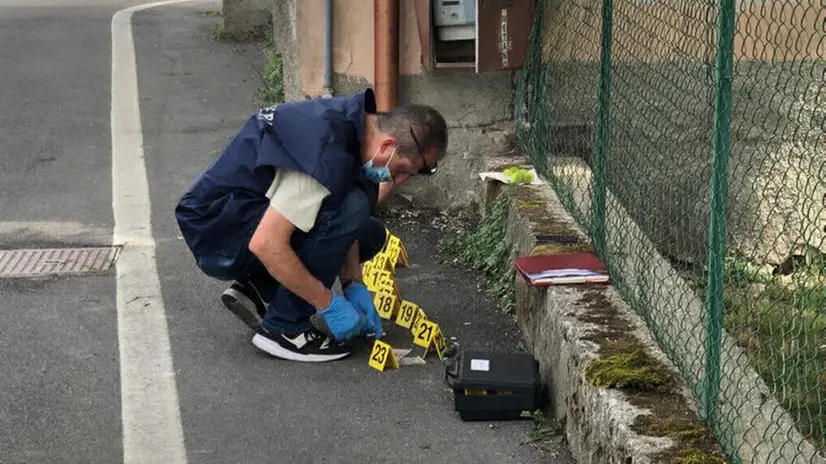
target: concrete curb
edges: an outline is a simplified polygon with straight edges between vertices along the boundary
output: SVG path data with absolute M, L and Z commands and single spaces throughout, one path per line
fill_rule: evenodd
M 678 462 L 690 452 L 723 457 L 715 438 L 698 419 L 690 392 L 681 381 L 676 369 L 659 349 L 643 321 L 627 306 L 610 285 L 563 286 L 540 289 L 527 287 L 517 275 L 515 285 L 517 319 L 529 349 L 539 361 L 543 380 L 548 386 L 550 401 L 549 416 L 563 423 L 573 457 L 578 463 L 645 463 Z M 548 234 L 574 235 L 580 239 L 580 247 L 589 249 L 586 235 L 566 211 L 550 186 L 505 186 L 495 181 L 482 182 L 479 199 L 483 207 L 504 195 L 509 204 L 509 219 L 506 239 L 511 246 L 513 256 L 538 252 L 536 236 Z M 590 383 L 586 371 L 593 361 L 622 352 L 609 349 L 620 345 L 635 346 L 657 362 L 659 371 L 669 378 L 669 387 L 650 390 L 634 388 L 597 388 Z M 486 170 L 499 170 L 512 165 L 530 166 L 521 158 L 508 157 L 488 160 Z

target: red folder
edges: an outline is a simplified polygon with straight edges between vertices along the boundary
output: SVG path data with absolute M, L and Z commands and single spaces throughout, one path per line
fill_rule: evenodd
M 591 253 L 560 253 L 556 254 L 543 254 L 518 257 L 514 262 L 514 266 L 529 286 L 545 286 L 565 284 L 588 283 L 603 283 L 609 281 L 609 275 L 604 263 Z

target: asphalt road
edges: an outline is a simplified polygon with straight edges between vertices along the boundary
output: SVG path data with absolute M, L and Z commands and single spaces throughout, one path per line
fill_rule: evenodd
M 452 410 L 451 396 L 442 379 L 443 367 L 431 356 L 426 365 L 380 373 L 367 367 L 368 343 L 362 343 L 354 357 L 335 363 L 312 365 L 274 360 L 251 346 L 252 333 L 222 308 L 218 298 L 225 285 L 199 274 L 180 237 L 173 215 L 174 203 L 196 174 L 206 166 L 256 107 L 253 97 L 258 88 L 263 57 L 259 46 L 217 42 L 211 37 L 216 18 L 204 12 L 221 8 L 214 2 L 190 2 L 137 12 L 132 20 L 145 162 L 157 268 L 171 354 L 186 460 L 193 463 L 262 462 L 570 462 L 564 449 L 541 450 L 521 443 L 531 423 L 462 423 Z M 0 249 L 111 245 L 114 226 L 110 113 L 111 91 L 111 16 L 118 10 L 140 2 L 40 1 L 0 0 L 0 183 Z M 115 269 L 103 273 L 41 278 L 0 279 L 0 463 L 118 462 L 124 461 L 122 407 L 118 303 Z M 406 243 L 413 265 L 397 273 L 401 295 L 420 304 L 448 336 L 455 336 L 464 348 L 514 350 L 520 341 L 512 319 L 495 311 L 478 290 L 474 275 L 445 268 L 436 261 L 435 245 L 440 233 L 424 215 L 413 221 L 389 219 L 388 226 Z M 389 342 L 396 348 L 413 347 L 404 329 L 390 326 Z

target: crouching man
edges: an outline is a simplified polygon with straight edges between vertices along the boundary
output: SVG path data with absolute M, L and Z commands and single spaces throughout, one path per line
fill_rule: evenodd
M 295 361 L 316 362 L 338 360 L 352 353 L 346 341 L 367 333 L 382 335 L 382 324 L 371 297 L 361 280 L 361 263 L 371 259 L 385 244 L 385 227 L 374 215 L 377 204 L 385 198 L 391 188 L 412 176 L 433 174 L 445 155 L 448 137 L 445 120 L 435 109 L 425 105 L 403 105 L 388 113 L 377 113 L 373 90 L 369 89 L 355 95 L 284 103 L 258 111 L 181 198 L 174 212 L 181 231 L 200 271 L 216 279 L 234 282 L 222 295 L 223 305 L 254 330 L 253 345 L 276 357 Z M 318 313 L 334 337 L 328 338 L 311 324 L 311 316 Z M 338 276 L 342 284 L 343 295 L 330 290 Z

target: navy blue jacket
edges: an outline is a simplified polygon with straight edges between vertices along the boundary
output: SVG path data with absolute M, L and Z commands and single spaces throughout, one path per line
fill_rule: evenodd
M 230 268 L 249 240 L 269 204 L 266 194 L 278 168 L 297 170 L 309 175 L 326 187 L 331 194 L 322 205 L 322 210 L 336 209 L 351 189 L 360 188 L 366 191 L 374 208 L 379 187 L 361 176 L 361 146 L 364 130 L 364 112 L 376 112 L 374 92 L 368 88 L 357 95 L 287 102 L 263 109 L 251 116 L 240 131 L 211 165 L 197 177 L 178 203 L 175 214 L 184 239 L 197 260 L 224 260 Z

